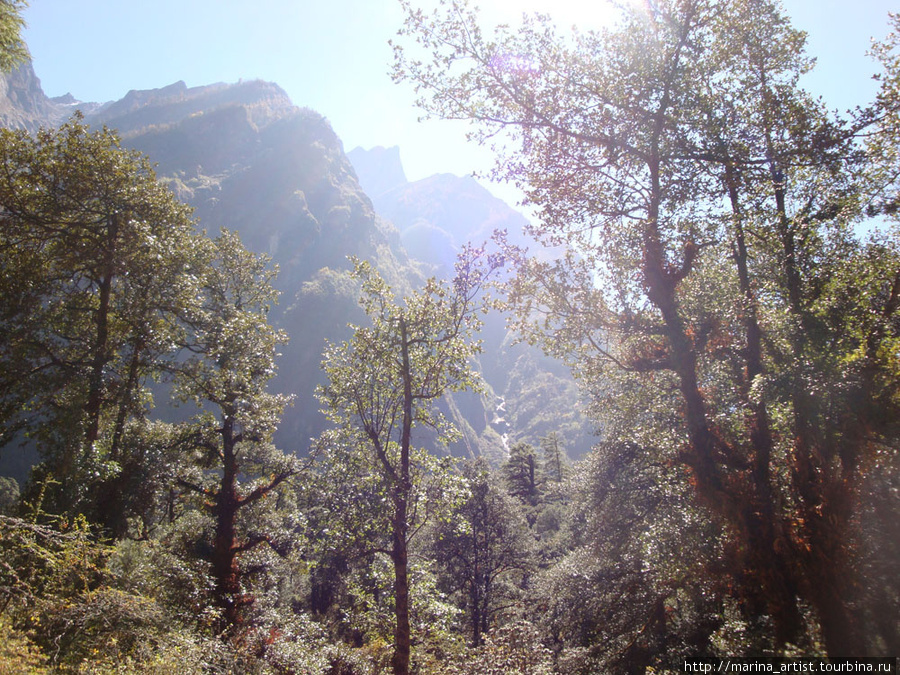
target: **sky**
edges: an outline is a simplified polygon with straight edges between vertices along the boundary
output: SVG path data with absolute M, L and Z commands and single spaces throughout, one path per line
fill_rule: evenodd
M 414 180 L 443 172 L 465 175 L 490 170 L 491 154 L 465 141 L 465 123 L 436 120 L 420 123 L 411 88 L 393 83 L 388 75 L 392 57 L 389 42 L 403 22 L 398 0 L 66 0 L 32 0 L 24 15 L 28 26 L 25 33 L 36 73 L 49 97 L 70 93 L 79 100 L 102 102 L 122 98 L 129 90 L 159 88 L 182 79 L 189 87 L 257 78 L 278 83 L 297 105 L 309 107 L 326 116 L 348 151 L 355 147 L 398 146 L 408 179 Z M 866 54 L 872 37 L 881 38 L 888 32 L 888 12 L 895 9 L 894 0 L 782 0 L 795 26 L 808 32 L 808 52 L 817 58 L 817 67 L 805 84 L 812 92 L 822 96 L 830 107 L 845 110 L 870 101 L 876 89 L 871 77 L 877 66 Z M 608 21 L 608 8 L 603 0 L 479 0 L 487 24 L 517 23 L 523 11 L 548 13 L 561 28 L 577 25 L 583 31 Z M 516 196 L 501 186 L 488 186 L 497 194 L 511 201 Z

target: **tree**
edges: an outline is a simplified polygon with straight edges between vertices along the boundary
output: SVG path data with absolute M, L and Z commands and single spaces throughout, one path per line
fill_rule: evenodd
M 686 468 L 665 460 L 657 450 L 629 443 L 601 444 L 577 466 L 577 481 L 570 481 L 571 506 L 569 516 L 575 547 L 536 581 L 535 614 L 558 648 L 558 668 L 565 672 L 639 672 L 651 666 L 657 669 L 691 655 L 715 655 L 713 633 L 723 627 L 723 579 L 714 572 L 724 556 L 710 512 L 693 504 Z
M 26 45 L 22 37 L 22 31 L 25 25 L 22 12 L 29 4 L 23 0 L 3 0 L 0 4 L 0 72 L 7 73 L 29 58 L 29 53 Z
M 486 268 L 479 259 L 479 251 L 469 250 L 458 266 L 456 279 L 450 285 L 430 279 L 423 290 L 410 294 L 402 304 L 396 303 L 390 288 L 367 262 L 355 261 L 355 275 L 362 283 L 361 305 L 371 321 L 371 326 L 354 327 L 351 340 L 327 347 L 323 366 L 330 380 L 318 393 L 331 422 L 344 432 L 350 451 L 367 457 L 369 465 L 377 478 L 390 515 L 390 540 L 385 552 L 390 556 L 394 577 L 395 629 L 393 669 L 398 675 L 409 673 L 410 652 L 409 543 L 423 520 L 426 503 L 421 492 L 434 465 L 425 451 L 413 446 L 413 429 L 418 426 L 435 427 L 445 439 L 452 435 L 452 430 L 431 407 L 444 393 L 472 387 L 476 381 L 469 362 L 480 346 L 472 340 L 480 324 L 479 313 L 484 301 L 480 296 L 485 279 L 497 261 L 489 260 Z
M 461 598 L 460 604 L 466 609 L 472 644 L 476 647 L 481 646 L 485 635 L 491 630 L 494 616 L 513 607 L 518 598 L 522 579 L 531 569 L 533 556 L 530 531 L 519 507 L 496 482 L 484 460 L 478 460 L 464 467 L 463 474 L 468 481 L 469 496 L 450 512 L 449 516 L 437 522 L 431 534 L 430 548 L 441 570 L 441 587 Z
M 407 5 L 406 33 L 434 56 L 417 62 L 398 48 L 394 76 L 429 94 L 420 104 L 437 117 L 471 119 L 480 125 L 473 137 L 483 142 L 506 130 L 510 140 L 495 173 L 522 186 L 541 219 L 532 232 L 546 244 L 567 244 L 569 252 L 548 263 L 507 248 L 519 271 L 508 292 L 524 334 L 570 362 L 591 394 L 610 440 L 634 442 L 686 467 L 696 501 L 715 512 L 733 557 L 726 570 L 746 619 L 771 621 L 768 648 L 779 649 L 802 639 L 801 599 L 814 607 L 830 655 L 862 654 L 870 648 L 855 621 L 852 514 L 864 467 L 896 433 L 887 411 L 896 410 L 897 372 L 884 355 L 895 338 L 900 254 L 895 238 L 861 243 L 851 228 L 860 215 L 858 134 L 872 117 L 840 121 L 796 84 L 810 64 L 803 53 L 803 38 L 768 0 L 725 3 L 708 0 L 675 0 L 627 10 L 616 28 L 561 38 L 544 18 L 527 18 L 519 31 L 500 28 L 486 39 L 466 2 L 447 1 L 431 19 Z
M 509 455 L 501 469 L 510 495 L 514 496 L 527 506 L 536 507 L 541 498 L 541 479 L 539 462 L 534 448 L 526 443 L 516 443 L 509 451 Z
M 275 372 L 276 345 L 287 337 L 268 323 L 266 316 L 277 295 L 270 283 L 276 272 L 268 267 L 268 260 L 246 251 L 235 234 L 224 230 L 214 243 L 214 250 L 202 283 L 202 302 L 190 310 L 184 319 L 191 330 L 185 345 L 191 357 L 173 367 L 177 394 L 185 401 L 190 400 L 205 409 L 188 429 L 193 452 L 193 463 L 178 480 L 180 485 L 200 496 L 204 508 L 212 515 L 214 529 L 209 555 L 215 585 L 213 598 L 223 614 L 220 628 L 232 634 L 243 624 L 247 608 L 254 600 L 241 586 L 248 573 L 239 563 L 242 555 L 265 543 L 278 550 L 285 544 L 274 540 L 269 532 L 247 528 L 247 514 L 262 503 L 275 489 L 299 470 L 296 461 L 271 446 L 271 438 L 288 398 L 266 392 L 266 385 Z
M 566 474 L 567 464 L 565 457 L 565 451 L 558 433 L 554 431 L 541 439 L 541 448 L 543 455 L 543 469 L 548 481 L 558 484 L 562 483 L 563 479 Z
M 881 213 L 889 216 L 896 222 L 900 201 L 898 195 L 897 171 L 899 158 L 896 143 L 900 134 L 900 18 L 895 13 L 891 18 L 891 31 L 885 39 L 873 45 L 873 54 L 881 64 L 882 70 L 878 77 L 881 84 L 876 102 L 877 122 L 877 133 L 871 135 L 867 148 L 868 155 L 871 163 L 870 172 L 872 178 L 869 209 L 873 215 Z
M 57 130 L 42 130 L 35 136 L 4 130 L 0 134 L 0 267 L 0 359 L 2 363 L 0 406 L 0 443 L 6 444 L 25 433 L 36 442 L 45 459 L 42 473 L 51 473 L 60 483 L 59 510 L 83 510 L 102 521 L 113 509 L 93 501 L 104 492 L 93 489 L 119 473 L 123 440 L 130 421 L 144 417 L 151 401 L 145 382 L 162 371 L 181 335 L 179 316 L 197 294 L 197 268 L 203 246 L 190 218 L 190 210 L 159 184 L 145 157 L 122 149 L 113 131 L 90 131 L 77 117 Z

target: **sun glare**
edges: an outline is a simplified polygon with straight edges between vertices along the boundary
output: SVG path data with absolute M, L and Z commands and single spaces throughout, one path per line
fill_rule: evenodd
M 476 4 L 482 8 L 485 18 L 495 23 L 503 22 L 515 25 L 524 13 L 540 13 L 549 15 L 560 28 L 575 26 L 582 30 L 597 29 L 609 24 L 616 12 L 607 1 L 599 0 L 482 0 Z

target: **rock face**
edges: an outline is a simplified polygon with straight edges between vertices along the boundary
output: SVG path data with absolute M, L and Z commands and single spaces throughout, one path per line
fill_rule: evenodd
M 45 95 L 41 87 L 40 81 L 35 74 L 31 62 L 25 62 L 8 74 L 0 75 L 0 125 L 6 128 L 21 128 L 32 132 L 43 126 L 55 126 L 73 111 L 68 100 L 52 100 Z
M 542 437 L 557 431 L 566 450 L 573 456 L 579 456 L 589 449 L 592 437 L 586 419 L 578 412 L 580 397 L 578 389 L 564 365 L 545 356 L 538 348 L 519 343 L 506 328 L 505 316 L 493 312 L 486 319 L 481 336 L 484 350 L 479 367 L 490 392 L 487 401 L 469 395 L 455 396 L 456 417 L 465 419 L 471 427 L 465 430 L 467 446 L 496 460 L 503 457 L 512 443 L 527 442 L 537 445 Z M 444 278 L 452 275 L 457 253 L 467 243 L 480 245 L 490 239 L 495 230 L 506 230 L 510 242 L 524 247 L 535 246 L 523 233 L 527 222 L 524 216 L 493 195 L 473 178 L 439 174 L 413 182 L 407 181 L 400 160 L 399 148 L 365 150 L 357 148 L 348 153 L 363 187 L 372 199 L 377 213 L 398 228 L 403 246 L 411 257 L 427 264 L 428 273 Z
M 353 167 L 329 123 L 318 113 L 294 106 L 285 92 L 275 84 L 259 81 L 189 87 L 182 81 L 159 89 L 129 92 L 122 100 L 104 104 L 85 104 L 68 95 L 52 100 L 45 96 L 29 64 L 0 81 L 0 121 L 6 126 L 30 130 L 63 122 L 78 108 L 88 124 L 118 129 L 123 145 L 145 152 L 157 166 L 158 176 L 184 201 L 194 207 L 200 225 L 213 235 L 222 227 L 238 232 L 248 249 L 269 255 L 280 268 L 277 285 L 282 294 L 280 305 L 269 317 L 291 337 L 283 348 L 273 389 L 296 396 L 274 440 L 284 449 L 305 454 L 310 440 L 325 427 L 313 392 L 322 379 L 320 365 L 325 339 L 338 340 L 348 336 L 347 322 L 361 322 L 357 287 L 348 275 L 350 254 L 372 261 L 400 296 L 423 281 L 420 269 L 443 276 L 451 272 L 456 253 L 465 242 L 486 240 L 496 227 L 520 233 L 525 219 L 469 178 L 441 175 L 412 183 L 406 180 L 397 148 L 353 151 Z M 504 442 L 489 422 L 496 417 L 493 398 L 467 394 L 448 399 L 445 412 L 464 429 L 464 440 L 451 450 L 456 454 L 503 459 Z M 500 318 L 487 327 L 485 341 L 496 352 L 485 362 L 488 381 L 506 400 L 507 418 L 514 419 L 518 396 L 509 390 L 516 380 L 510 374 L 521 355 L 513 349 L 497 352 L 508 340 Z M 574 403 L 568 384 L 554 381 L 540 391 L 552 394 L 570 414 Z M 548 431 L 532 424 L 530 429 L 502 429 L 512 437 L 537 442 L 536 433 Z M 529 372 L 529 389 L 544 375 Z
M 157 165 L 158 175 L 185 201 L 194 206 L 201 225 L 211 230 L 223 227 L 239 231 L 248 248 L 270 255 L 281 268 L 279 284 L 284 292 L 294 293 L 319 267 L 347 268 L 347 255 L 393 257 L 378 262 L 396 268 L 405 257 L 392 228 L 377 219 L 372 204 L 361 188 L 337 137 L 324 117 L 310 110 L 293 107 L 281 89 L 268 83 L 251 82 L 186 89 L 182 83 L 151 92 L 133 92 L 86 121 L 103 123 L 123 131 L 123 143 L 147 154 Z

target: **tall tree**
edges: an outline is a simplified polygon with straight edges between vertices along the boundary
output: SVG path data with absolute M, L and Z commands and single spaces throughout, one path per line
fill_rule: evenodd
M 561 484 L 566 473 L 567 464 L 565 451 L 558 433 L 554 431 L 541 439 L 540 443 L 543 456 L 543 467 L 547 480 L 554 483 Z
M 440 578 L 442 588 L 459 598 L 467 616 L 472 645 L 476 647 L 483 645 L 483 638 L 493 626 L 495 617 L 500 613 L 513 607 L 521 594 L 521 582 L 533 566 L 533 540 L 520 507 L 491 474 L 485 460 L 480 459 L 467 465 L 463 471 L 469 487 L 469 493 L 465 500 L 452 510 L 448 517 L 439 520 L 433 530 L 429 547 L 441 571 Z
M 465 1 L 447 0 L 432 18 L 409 7 L 405 32 L 434 56 L 425 62 L 409 59 L 398 48 L 395 75 L 431 95 L 420 102 L 433 115 L 477 121 L 476 139 L 485 141 L 505 129 L 510 137 L 496 174 L 519 183 L 541 216 L 533 234 L 548 244 L 568 244 L 569 253 L 550 263 L 515 252 L 519 274 L 510 288 L 510 302 L 519 312 L 523 332 L 570 361 L 592 393 L 611 439 L 632 440 L 688 467 L 695 498 L 718 515 L 732 557 L 728 570 L 747 620 L 769 617 L 774 648 L 799 640 L 802 629 L 800 597 L 815 609 L 830 655 L 865 654 L 867 640 L 855 626 L 851 522 L 861 471 L 893 432 L 883 411 L 896 409 L 897 372 L 882 355 L 896 334 L 897 241 L 864 243 L 853 237 L 852 224 L 860 214 L 856 177 L 860 156 L 855 136 L 869 117 L 844 123 L 797 86 L 809 63 L 802 51 L 804 39 L 768 0 L 675 0 L 627 9 L 616 28 L 563 38 L 542 18 L 528 18 L 519 32 L 500 28 L 488 39 Z
M 541 485 L 540 465 L 534 447 L 526 443 L 516 443 L 509 451 L 509 456 L 502 466 L 501 469 L 509 494 L 516 497 L 524 504 L 531 507 L 536 506 L 541 498 Z
M 392 666 L 395 673 L 403 675 L 409 672 L 410 652 L 409 544 L 424 514 L 417 511 L 425 506 L 421 493 L 429 472 L 428 453 L 414 446 L 413 429 L 423 425 L 438 429 L 445 436 L 453 432 L 432 407 L 445 393 L 473 386 L 476 381 L 469 362 L 480 347 L 473 337 L 480 325 L 479 313 L 483 305 L 482 288 L 493 261 L 486 268 L 474 250 L 460 262 L 452 285 L 430 279 L 423 290 L 410 294 L 402 303 L 396 302 L 390 288 L 367 262 L 355 261 L 355 275 L 363 282 L 361 304 L 372 324 L 355 328 L 351 340 L 327 348 L 323 365 L 330 381 L 319 392 L 330 420 L 350 437 L 351 451 L 371 457 L 370 465 L 381 482 L 390 513 L 390 542 L 386 550 L 392 561 L 394 578 L 395 638 Z
M 189 210 L 158 182 L 147 160 L 138 153 L 121 149 L 113 131 L 90 131 L 77 117 L 57 130 L 42 130 L 35 136 L 4 130 L 0 134 L 0 266 L 0 358 L 3 362 L 0 401 L 0 442 L 5 444 L 23 430 L 36 440 L 45 459 L 44 471 L 54 474 L 66 495 L 59 507 L 91 510 L 92 488 L 118 472 L 122 441 L 129 419 L 144 416 L 150 397 L 144 385 L 148 377 L 161 371 L 181 333 L 178 316 L 196 295 L 196 270 L 204 244 L 193 228 Z
M 276 272 L 268 267 L 268 260 L 244 250 L 236 234 L 225 231 L 214 241 L 214 251 L 204 276 L 202 302 L 189 310 L 184 319 L 191 330 L 185 345 L 191 356 L 174 367 L 177 394 L 184 400 L 191 400 L 205 410 L 189 428 L 194 452 L 192 468 L 178 479 L 181 486 L 199 495 L 213 519 L 213 536 L 209 555 L 215 587 L 214 598 L 222 613 L 222 629 L 232 634 L 240 628 L 252 598 L 242 587 L 247 571 L 240 564 L 240 557 L 263 543 L 280 550 L 281 546 L 269 533 L 246 527 L 246 515 L 297 471 L 297 462 L 271 446 L 271 438 L 288 398 L 266 392 L 266 385 L 275 372 L 276 345 L 286 340 L 285 334 L 269 325 L 266 315 L 278 295 L 270 283 Z

